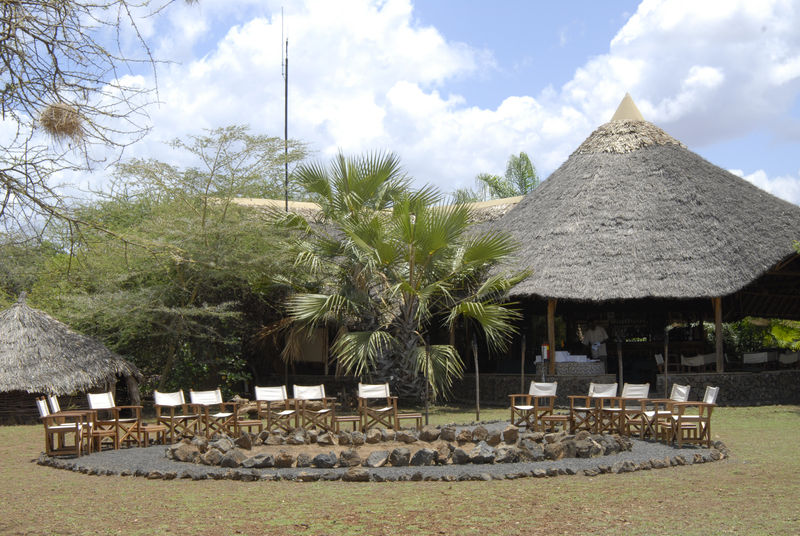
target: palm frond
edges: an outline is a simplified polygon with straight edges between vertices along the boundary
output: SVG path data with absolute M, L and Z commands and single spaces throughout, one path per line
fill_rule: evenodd
M 390 353 L 397 345 L 397 341 L 388 332 L 380 330 L 366 331 L 340 333 L 332 346 L 332 353 L 339 359 L 344 371 L 359 377 L 363 377 L 374 369 L 376 361 L 381 355 Z
M 518 331 L 515 324 L 522 316 L 517 310 L 512 309 L 506 304 L 487 303 L 472 301 L 464 301 L 454 306 L 451 310 L 447 320 L 448 325 L 453 325 L 459 316 L 473 320 L 482 328 L 491 347 L 501 351 L 506 349 L 509 338 Z
M 445 395 L 454 381 L 463 375 L 464 366 L 460 355 L 454 347 L 449 345 L 432 345 L 415 347 L 409 356 L 411 360 L 409 364 L 418 374 L 422 374 L 427 380 L 431 390 L 431 395 L 434 400 L 440 396 Z
M 290 316 L 296 321 L 301 323 L 315 325 L 328 320 L 339 320 L 348 315 L 355 314 L 358 309 L 358 305 L 344 296 L 336 294 L 331 295 L 317 294 L 296 294 L 288 299 L 287 309 Z

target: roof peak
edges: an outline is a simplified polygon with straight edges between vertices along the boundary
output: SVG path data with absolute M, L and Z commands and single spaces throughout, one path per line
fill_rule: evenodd
M 610 121 L 624 120 L 645 121 L 641 113 L 635 104 L 630 94 L 626 92 L 616 111 Z

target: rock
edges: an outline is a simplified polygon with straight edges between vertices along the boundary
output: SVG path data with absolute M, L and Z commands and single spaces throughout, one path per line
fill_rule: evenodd
M 419 434 L 420 441 L 433 442 L 439 439 L 441 431 L 437 428 L 431 425 L 427 425 L 422 428 Z
M 546 443 L 551 444 L 560 441 L 561 437 L 561 434 L 556 432 L 557 433 L 546 433 L 543 438 Z
M 544 478 L 547 476 L 547 472 L 543 469 L 533 469 L 535 470 L 531 471 L 531 476 L 535 477 L 536 478 Z
M 322 468 L 334 468 L 338 460 L 335 452 L 330 452 L 326 454 L 325 453 L 319 454 L 313 458 L 312 463 L 315 467 Z
M 592 439 L 588 437 L 584 439 L 578 440 L 576 435 L 576 439 L 573 442 L 575 449 L 575 456 L 579 458 L 593 458 L 602 456 L 604 450 L 602 446 Z
M 207 452 L 200 456 L 200 460 L 202 464 L 209 465 L 213 465 L 215 466 L 220 464 L 224 455 L 220 451 L 216 449 L 209 449 Z
M 193 462 L 200 454 L 199 449 L 194 445 L 190 443 L 185 443 L 181 442 L 173 451 L 173 458 L 178 461 L 187 462 Z
M 519 428 L 515 426 L 509 425 L 503 430 L 502 435 L 503 441 L 508 444 L 515 444 L 519 438 Z
M 321 475 L 319 473 L 313 472 L 304 471 L 297 474 L 295 478 L 298 481 L 305 482 L 309 482 L 316 481 L 320 480 Z
M 194 436 L 190 441 L 192 445 L 198 448 L 200 453 L 205 453 L 208 449 L 208 441 L 205 437 L 201 436 Z
M 351 467 L 347 472 L 342 475 L 342 480 L 350 482 L 368 482 L 370 479 L 370 475 L 369 471 L 363 468 L 357 467 Z
M 262 443 L 267 441 L 270 435 L 269 430 L 262 430 L 258 435 L 258 439 L 262 441 Z
M 348 432 L 344 431 L 340 431 L 337 435 L 338 444 L 341 445 L 348 445 L 352 444 L 351 436 Z
M 402 442 L 409 444 L 417 441 L 417 437 L 414 431 L 407 430 L 401 430 L 396 433 L 396 440 Z
M 317 442 L 319 434 L 324 432 L 314 429 L 309 429 L 311 430 L 307 430 L 307 432 L 308 442 L 312 444 Z
M 348 449 L 341 452 L 339 456 L 339 463 L 340 467 L 353 467 L 361 465 L 361 458 L 358 452 L 354 449 Z
M 470 459 L 470 455 L 464 450 L 460 448 L 455 448 L 452 453 L 452 463 L 460 465 L 464 464 L 469 463 Z
M 454 426 L 446 425 L 440 429 L 440 434 L 439 438 L 444 441 L 456 441 L 456 429 Z
M 317 444 L 327 446 L 333 445 L 335 443 L 333 435 L 329 432 L 324 432 L 317 435 L 316 440 Z
M 545 433 L 539 432 L 527 432 L 520 435 L 520 440 L 527 439 L 534 442 L 543 442 Z
M 446 464 L 452 453 L 452 448 L 450 444 L 442 441 L 440 441 L 436 443 L 435 442 L 434 447 L 437 453 L 436 459 L 436 463 L 442 465 Z
M 488 430 L 484 426 L 480 425 L 473 429 L 472 434 L 472 442 L 478 443 L 482 441 L 486 441 L 488 434 Z
M 575 435 L 574 439 L 577 441 L 581 441 L 587 439 L 591 437 L 591 433 L 587 430 L 579 430 Z
M 456 437 L 456 441 L 460 444 L 466 443 L 468 442 L 472 442 L 472 431 L 465 429 L 459 432 Z
M 389 456 L 389 452 L 384 450 L 380 451 L 374 451 L 370 454 L 366 460 L 363 465 L 370 468 L 375 468 L 382 467 L 388 462 Z
M 234 441 L 234 444 L 238 447 L 245 450 L 251 450 L 253 446 L 253 439 L 254 439 L 252 435 L 244 431 L 241 436 Z
M 214 448 L 218 450 L 224 454 L 231 450 L 231 449 L 235 448 L 235 444 L 228 436 L 222 436 L 218 439 L 208 444 L 209 448 Z
M 312 459 L 310 455 L 306 453 L 301 453 L 297 455 L 295 466 L 300 468 L 311 467 Z
M 549 443 L 544 446 L 544 455 L 546 459 L 551 460 L 559 460 L 563 458 L 565 454 L 564 447 L 563 443 L 556 442 L 554 443 Z
M 486 443 L 493 447 L 495 447 L 501 443 L 502 439 L 502 433 L 499 431 L 490 431 L 487 437 Z
M 275 467 L 280 468 L 286 468 L 291 467 L 294 463 L 294 456 L 288 452 L 284 450 L 280 450 L 278 454 L 275 457 Z
M 264 442 L 264 444 L 273 446 L 282 445 L 286 443 L 286 438 L 282 434 L 278 433 L 271 433 L 268 437 Z
M 273 455 L 265 453 L 260 453 L 247 459 L 242 463 L 242 467 L 249 468 L 269 468 L 275 466 L 275 458 Z
M 307 432 L 303 428 L 298 428 L 293 430 L 291 434 L 287 437 L 286 443 L 292 445 L 303 445 L 308 443 L 309 441 Z
M 396 433 L 394 430 L 390 429 L 382 429 L 381 432 L 383 440 L 384 441 L 394 441 L 396 437 Z
M 366 432 L 365 437 L 366 443 L 370 444 L 374 444 L 379 442 L 383 440 L 383 435 L 380 430 L 375 428 L 371 428 Z
M 520 441 L 519 448 L 520 457 L 525 460 L 534 461 L 540 461 L 545 459 L 544 448 L 540 443 L 535 442 L 530 439 L 524 439 Z
M 148 473 L 147 472 L 146 478 L 151 480 L 156 479 L 161 479 L 163 478 L 163 474 L 158 471 L 152 471 Z
M 407 466 L 410 460 L 410 453 L 409 449 L 405 448 L 396 448 L 390 453 L 389 457 L 389 461 L 391 465 L 396 467 Z
M 577 449 L 574 439 L 566 439 L 561 441 L 561 445 L 563 446 L 563 450 L 564 452 L 563 457 L 568 458 L 573 458 L 577 457 L 576 453 Z
M 502 447 L 496 450 L 495 463 L 515 463 L 519 461 L 520 457 L 519 451 L 513 447 Z
M 410 461 L 410 465 L 415 466 L 424 466 L 433 465 L 437 455 L 437 453 L 434 449 L 424 448 L 419 450 L 412 456 Z
M 714 448 L 709 451 L 709 456 L 713 461 L 717 461 L 723 458 L 722 452 L 719 450 L 715 448 Z
M 359 431 L 354 431 L 350 433 L 351 437 L 351 441 L 353 445 L 358 446 L 364 445 L 366 439 L 365 434 Z
M 233 448 L 224 454 L 221 460 L 219 465 L 222 467 L 226 467 L 231 468 L 240 467 L 243 461 L 244 461 L 249 457 L 243 452 L 237 448 Z
M 494 462 L 496 455 L 496 450 L 485 441 L 480 441 L 471 451 L 469 454 L 469 459 L 471 463 L 478 464 L 485 464 Z

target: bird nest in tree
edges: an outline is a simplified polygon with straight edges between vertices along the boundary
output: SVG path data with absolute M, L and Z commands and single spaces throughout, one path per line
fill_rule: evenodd
M 41 127 L 52 137 L 58 140 L 69 139 L 76 141 L 82 138 L 84 134 L 83 120 L 75 106 L 65 103 L 54 103 L 47 106 L 41 114 L 39 120 Z

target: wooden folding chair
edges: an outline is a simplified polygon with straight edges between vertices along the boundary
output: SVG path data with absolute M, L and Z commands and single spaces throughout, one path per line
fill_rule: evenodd
M 366 384 L 358 383 L 358 412 L 360 419 L 360 427 L 362 431 L 366 431 L 371 428 L 382 426 L 387 429 L 397 430 L 398 426 L 397 411 L 397 397 L 390 395 L 389 383 L 379 384 Z M 375 400 L 382 401 L 376 404 Z
M 307 386 L 293 385 L 293 390 L 295 405 L 295 409 L 298 413 L 299 425 L 304 428 L 308 427 L 318 427 L 327 431 L 335 431 L 335 398 L 325 396 L 325 392 L 324 385 Z
M 618 385 L 617 383 L 607 384 L 601 384 L 591 382 L 589 388 L 587 396 L 579 395 L 569 395 L 570 402 L 569 425 L 570 433 L 580 429 L 587 429 L 593 432 L 598 432 L 600 424 L 600 413 L 604 407 L 608 404 L 609 399 L 616 396 Z
M 510 400 L 511 424 L 515 426 L 525 426 L 529 430 L 539 431 L 542 424 L 541 418 L 553 414 L 554 405 L 557 388 L 557 382 L 539 382 L 531 381 L 528 394 L 513 394 L 509 395 Z
M 255 387 L 255 396 L 259 418 L 267 421 L 267 430 L 271 431 L 276 427 L 289 433 L 293 428 L 298 426 L 297 421 L 297 412 L 291 406 L 292 401 L 288 398 L 286 386 L 281 386 L 272 387 Z
M 225 434 L 234 437 L 238 437 L 237 416 L 238 406 L 237 402 L 224 402 L 219 388 L 215 390 L 203 391 L 190 390 L 190 396 L 192 411 L 201 414 L 200 424 L 206 437 L 210 438 L 216 433 Z M 213 407 L 218 411 L 212 411 Z
M 138 447 L 142 445 L 139 429 L 141 422 L 141 406 L 116 406 L 112 392 L 103 393 L 87 393 L 89 407 L 96 412 L 97 417 L 94 422 L 94 426 L 97 430 L 97 446 L 99 451 L 104 438 L 113 439 L 115 450 L 124 444 L 136 443 Z M 123 410 L 130 410 L 132 417 L 122 417 Z M 114 433 L 113 436 L 108 433 L 111 429 Z
M 668 407 L 668 402 L 683 402 L 688 401 L 691 386 L 687 385 L 673 384 L 669 399 L 647 399 L 641 401 L 641 413 L 640 436 L 643 439 L 648 436 L 653 438 L 657 438 L 657 421 L 661 418 L 670 415 L 671 411 Z
M 40 418 L 44 426 L 45 436 L 45 451 L 48 456 L 65 455 L 80 456 L 84 449 L 85 429 L 83 422 L 87 417 L 86 412 L 72 412 L 56 414 L 51 414 L 48 408 L 48 401 L 43 397 L 37 397 L 36 403 Z M 71 442 L 67 441 L 68 436 L 72 438 Z
M 182 390 L 175 392 L 160 392 L 156 390 L 154 393 L 154 406 L 156 422 L 167 427 L 167 442 L 174 443 L 177 437 L 193 437 L 198 434 L 201 415 L 196 412 L 190 412 Z
M 703 444 L 710 448 L 711 440 L 711 417 L 720 387 L 707 386 L 704 394 L 703 401 L 671 402 L 667 404 L 671 415 L 659 419 L 657 424 L 660 437 L 668 442 L 677 442 L 680 448 L 684 442 Z
M 600 409 L 600 416 L 599 431 L 616 432 L 623 435 L 628 434 L 634 428 L 641 433 L 642 415 L 642 401 L 648 399 L 650 383 L 639 384 L 624 383 L 621 396 L 609 398 L 608 405 Z

